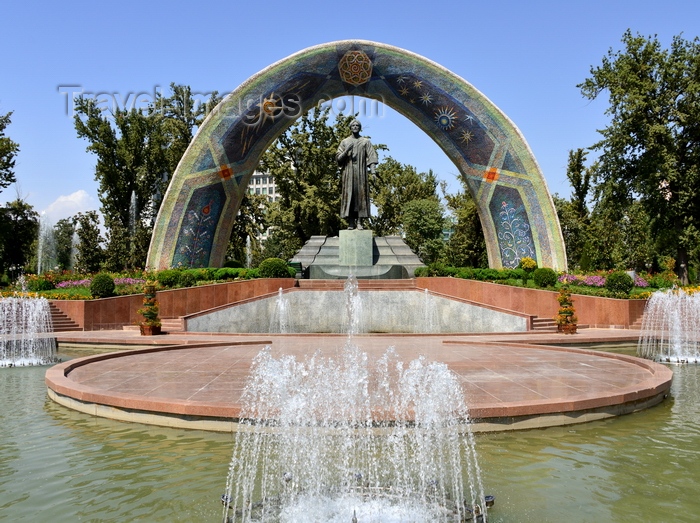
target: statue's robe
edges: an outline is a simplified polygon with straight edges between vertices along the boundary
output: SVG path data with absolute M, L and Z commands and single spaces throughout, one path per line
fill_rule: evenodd
M 370 205 L 368 179 L 368 167 L 372 164 L 378 164 L 378 155 L 368 138 L 349 136 L 340 143 L 336 157 L 338 163 L 342 166 L 341 189 L 341 218 L 366 218 L 370 216 Z

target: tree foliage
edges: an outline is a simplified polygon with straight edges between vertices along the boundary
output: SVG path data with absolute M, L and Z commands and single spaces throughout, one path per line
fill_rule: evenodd
M 404 232 L 403 208 L 407 203 L 416 200 L 429 199 L 440 201 L 437 193 L 438 181 L 432 171 L 425 173 L 418 173 L 414 166 L 402 164 L 390 156 L 386 156 L 379 164 L 376 169 L 376 177 L 370 182 L 370 193 L 372 201 L 376 209 L 376 215 L 370 218 L 371 227 L 377 236 L 399 235 Z
M 114 270 L 144 266 L 153 225 L 163 195 L 178 163 L 190 142 L 196 128 L 204 119 L 207 108 L 212 106 L 218 99 L 217 93 L 213 93 L 209 104 L 201 105 L 196 104 L 189 87 L 171 84 L 171 97 L 160 96 L 145 110 L 118 108 L 107 114 L 96 99 L 80 97 L 75 100 L 76 114 L 74 121 L 78 136 L 89 141 L 87 150 L 97 156 L 95 178 L 99 185 L 99 198 L 107 232 L 106 269 Z
M 79 272 L 91 273 L 99 271 L 104 259 L 103 242 L 99 227 L 99 218 L 96 211 L 89 211 L 82 213 L 78 213 L 75 218 L 76 230 L 78 241 L 76 248 L 76 255 L 75 270 Z
M 445 225 L 445 219 L 442 206 L 439 201 L 432 198 L 407 201 L 402 209 L 405 238 L 406 243 L 419 257 L 423 263 L 430 264 L 440 260 L 443 254 L 444 244 L 442 236 Z
M 268 224 L 268 211 L 270 204 L 267 196 L 247 193 L 242 200 L 231 234 L 226 256 L 227 260 L 236 260 L 242 264 L 246 262 L 247 255 L 246 250 L 248 241 L 250 242 L 251 256 L 257 263 L 262 259 L 260 238 L 267 228 Z
M 11 184 L 15 182 L 14 168 L 15 164 L 15 158 L 19 150 L 19 145 L 15 142 L 5 135 L 5 129 L 11 122 L 12 111 L 4 115 L 0 115 L 0 190 L 6 188 Z
M 0 208 L 0 274 L 11 268 L 18 271 L 23 270 L 30 260 L 33 251 L 32 247 L 36 244 L 39 228 L 39 215 L 30 204 L 19 197 L 15 200 L 7 203 L 4 207 Z
M 53 230 L 56 249 L 56 262 L 60 270 L 68 270 L 72 268 L 73 260 L 72 261 L 73 251 L 73 238 L 75 231 L 75 223 L 74 218 L 65 218 L 60 220 L 54 225 Z
M 638 198 L 650 218 L 653 234 L 662 236 L 677 251 L 678 275 L 687 284 L 689 254 L 700 238 L 697 221 L 700 214 L 700 68 L 700 39 L 688 41 L 678 36 L 673 39 L 670 49 L 663 49 L 657 38 L 634 35 L 628 30 L 621 39 L 625 49 L 618 51 L 609 50 L 600 66 L 591 68 L 591 76 L 578 86 L 585 98 L 594 99 L 606 91 L 610 105 L 606 112 L 610 117 L 610 124 L 601 131 L 602 138 L 593 148 L 601 151 L 595 178 L 607 189 L 609 202 L 626 202 Z
M 476 204 L 465 185 L 464 180 L 460 177 L 462 185 L 462 190 L 455 194 L 448 194 L 443 186 L 443 193 L 447 207 L 453 218 L 453 232 L 446 244 L 444 255 L 446 264 L 456 267 L 469 267 L 484 268 L 488 267 L 488 258 L 483 231 Z
M 580 218 L 585 220 L 588 215 L 587 201 L 591 187 L 592 168 L 585 166 L 585 162 L 588 152 L 580 148 L 578 149 L 569 151 L 569 155 L 566 175 L 573 190 L 571 202 L 574 210 Z

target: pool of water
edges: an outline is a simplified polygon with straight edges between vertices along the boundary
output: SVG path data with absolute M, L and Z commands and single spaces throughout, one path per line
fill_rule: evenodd
M 28 367 L 0 371 L 0 521 L 16 522 L 29 521 L 73 522 L 78 521 L 153 522 L 220 522 L 222 512 L 219 500 L 224 488 L 233 442 L 232 435 L 146 426 L 95 418 L 63 408 L 47 398 L 43 379 L 46 368 Z M 496 504 L 490 513 L 490 522 L 558 522 L 697 521 L 700 508 L 700 369 L 696 366 L 676 366 L 671 398 L 648 411 L 604 421 L 559 428 L 476 435 L 486 492 L 496 496 Z

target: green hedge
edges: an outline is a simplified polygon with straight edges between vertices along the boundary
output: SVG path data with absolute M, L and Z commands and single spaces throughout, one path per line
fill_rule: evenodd
M 167 288 L 175 287 L 179 282 L 180 275 L 180 271 L 173 269 L 166 269 L 157 272 L 156 279 L 161 286 Z
M 109 274 L 104 273 L 100 273 L 93 277 L 90 286 L 91 295 L 97 298 L 104 298 L 114 296 L 115 285 L 114 280 Z
M 285 260 L 278 258 L 267 258 L 261 262 L 258 268 L 259 270 L 260 277 L 267 278 L 285 278 L 294 277 L 290 273 L 287 263 Z
M 533 280 L 536 285 L 541 288 L 554 287 L 557 283 L 558 278 L 557 274 L 553 269 L 549 268 L 539 268 L 534 270 L 533 275 Z
M 605 283 L 605 288 L 611 292 L 628 294 L 634 286 L 634 281 L 631 276 L 624 272 L 620 271 L 616 271 L 607 276 Z

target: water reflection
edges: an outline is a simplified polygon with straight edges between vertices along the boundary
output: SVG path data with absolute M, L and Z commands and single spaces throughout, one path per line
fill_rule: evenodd
M 43 376 L 46 368 L 28 367 L 0 373 L 0 521 L 24 522 L 53 521 L 220 522 L 221 512 L 219 498 L 223 490 L 233 443 L 231 435 L 153 427 L 101 419 L 68 410 L 47 399 Z M 516 523 L 538 522 L 645 521 L 695 522 L 700 511 L 700 455 L 700 369 L 696 366 L 676 366 L 671 399 L 652 409 L 615 419 L 567 427 L 496 434 L 477 434 L 477 443 L 485 489 L 496 496 L 497 504 L 489 514 L 491 522 Z

